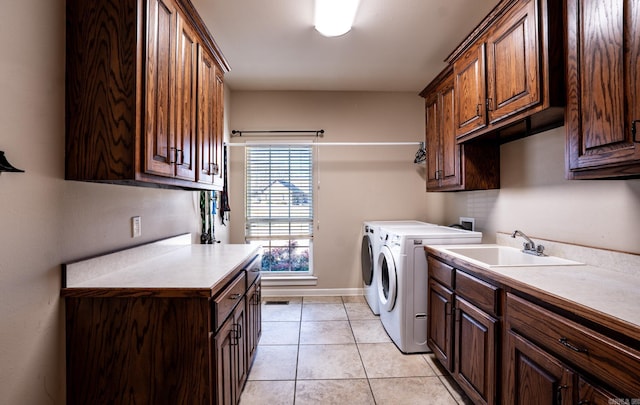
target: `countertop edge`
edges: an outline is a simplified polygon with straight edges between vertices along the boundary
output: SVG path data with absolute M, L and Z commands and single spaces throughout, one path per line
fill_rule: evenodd
M 137 297 L 158 298 L 209 298 L 214 296 L 225 287 L 228 283 L 234 279 L 237 275 L 258 253 L 260 246 L 256 245 L 240 245 L 249 247 L 245 253 L 238 255 L 242 257 L 225 272 L 216 277 L 212 277 L 210 284 L 199 286 L 180 286 L 176 287 L 154 286 L 153 280 L 149 280 L 149 286 L 136 286 L 132 287 L 122 286 L 83 286 L 67 287 L 61 288 L 60 296 L 64 298 L 133 298 Z M 116 268 L 113 273 L 125 271 L 136 271 L 134 270 Z M 216 267 L 215 258 L 212 258 L 211 268 Z
M 425 246 L 425 251 L 455 267 L 460 266 L 467 268 L 474 273 L 481 277 L 485 277 L 516 291 L 526 294 L 554 306 L 562 309 L 587 320 L 604 326 L 615 332 L 633 339 L 640 341 L 640 325 L 625 320 L 606 313 L 567 298 L 555 294 L 514 278 L 503 275 L 492 270 L 461 259 L 455 256 L 450 255 L 443 251 L 446 247 L 439 247 Z M 602 269 L 603 272 L 613 272 L 612 270 Z M 592 268 L 594 266 L 584 265 Z

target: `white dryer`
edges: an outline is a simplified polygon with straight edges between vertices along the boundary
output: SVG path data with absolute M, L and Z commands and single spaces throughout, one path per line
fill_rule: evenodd
M 377 259 L 381 246 L 386 242 L 382 239 L 379 230 L 382 225 L 391 229 L 409 227 L 434 226 L 434 224 L 413 220 L 399 220 L 397 221 L 365 221 L 363 224 L 363 232 L 361 248 L 361 262 L 363 283 L 364 295 L 369 306 L 374 314 L 379 316 L 379 311 L 376 270 L 377 264 Z
M 428 277 L 426 255 L 424 249 L 424 245 L 465 244 L 481 243 L 482 233 L 441 226 L 399 229 L 381 227 L 380 232 L 387 241 L 380 249 L 377 260 L 377 287 L 380 310 L 380 319 L 389 336 L 400 350 L 405 353 L 428 352 L 427 339 L 428 312 L 427 303 Z

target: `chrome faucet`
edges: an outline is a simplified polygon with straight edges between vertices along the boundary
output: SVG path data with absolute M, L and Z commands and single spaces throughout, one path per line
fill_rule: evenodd
M 515 238 L 519 235 L 527 241 L 523 243 L 523 248 L 522 252 L 539 256 L 544 256 L 544 246 L 540 244 L 541 245 L 536 245 L 528 236 L 519 230 L 515 230 L 510 237 Z

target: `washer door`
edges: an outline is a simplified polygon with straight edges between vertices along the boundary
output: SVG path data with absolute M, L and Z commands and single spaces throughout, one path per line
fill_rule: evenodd
M 370 237 L 367 234 L 362 237 L 361 255 L 361 259 L 362 273 L 363 281 L 365 286 L 369 286 L 372 284 L 374 272 L 374 262 L 372 245 Z
M 387 311 L 391 311 L 394 307 L 397 296 L 397 278 L 395 262 L 391 251 L 388 246 L 384 245 L 381 249 L 378 259 L 378 293 L 381 309 L 385 309 Z

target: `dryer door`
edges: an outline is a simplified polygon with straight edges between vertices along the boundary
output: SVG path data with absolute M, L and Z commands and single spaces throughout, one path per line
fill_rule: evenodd
M 388 246 L 384 245 L 381 249 L 378 259 L 378 295 L 381 308 L 387 311 L 391 311 L 394 307 L 397 296 L 397 282 L 396 265 L 391 251 Z
M 362 273 L 363 281 L 365 286 L 370 286 L 373 280 L 374 268 L 374 264 L 373 251 L 371 239 L 368 234 L 365 234 L 362 239 L 361 254 L 361 259 Z

